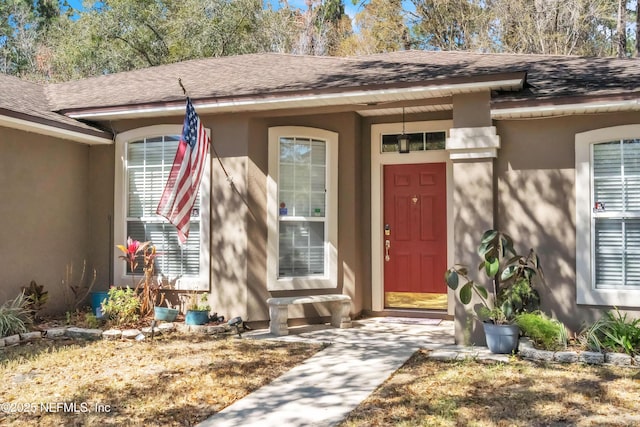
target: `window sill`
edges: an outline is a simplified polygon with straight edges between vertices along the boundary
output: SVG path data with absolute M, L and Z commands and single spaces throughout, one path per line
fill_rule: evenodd
M 599 289 L 596 290 L 590 289 L 587 292 L 578 290 L 577 297 L 577 304 L 580 305 L 608 306 L 631 307 L 637 307 L 637 304 L 630 304 L 630 302 L 640 301 L 640 290 Z
M 316 278 L 312 277 L 299 277 L 295 278 L 285 278 L 269 281 L 267 289 L 269 291 L 303 290 L 324 289 L 333 289 L 337 288 L 337 281 L 324 277 L 320 277 Z

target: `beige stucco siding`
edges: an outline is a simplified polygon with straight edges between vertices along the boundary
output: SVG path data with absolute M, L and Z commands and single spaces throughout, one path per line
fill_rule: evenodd
M 89 180 L 88 209 L 91 245 L 86 249 L 92 267 L 96 270 L 95 290 L 106 290 L 113 282 L 111 259 L 115 244 L 113 240 L 114 172 L 114 145 L 106 145 L 89 147 Z
M 83 260 L 89 257 L 88 248 L 97 242 L 92 239 L 88 215 L 90 194 L 89 151 L 88 146 L 22 131 L 0 128 L 0 248 L 2 271 L 0 282 L 0 303 L 15 297 L 23 286 L 34 280 L 49 292 L 49 300 L 45 307 L 47 311 L 61 311 L 64 307 L 61 281 L 64 277 L 66 265 L 73 263 L 77 272 Z
M 362 157 L 360 117 L 355 113 L 320 113 L 301 116 L 292 111 L 279 111 L 275 117 L 268 114 L 233 114 L 201 116 L 204 126 L 211 130 L 212 143 L 242 196 L 249 203 L 249 209 L 230 187 L 220 165 L 212 152 L 211 175 L 211 290 L 210 300 L 213 310 L 228 317 L 240 315 L 251 321 L 268 321 L 267 298 L 274 295 L 299 294 L 303 292 L 267 292 L 267 260 L 266 187 L 268 171 L 268 128 L 276 126 L 304 126 L 328 130 L 339 133 L 338 223 L 338 289 L 308 292 L 342 292 L 353 298 L 353 313 L 359 313 L 363 307 L 362 239 L 361 234 L 363 213 L 362 202 L 363 192 L 361 179 Z M 179 119 L 174 117 L 166 120 L 142 120 L 114 122 L 110 125 L 119 132 L 151 125 L 177 123 Z M 310 318 L 329 313 L 309 306 L 291 308 L 291 317 Z M 113 163 L 96 153 L 96 167 L 110 169 L 113 176 Z M 103 216 L 107 209 L 95 208 Z M 109 191 L 104 183 L 100 183 L 102 190 Z
M 498 153 L 495 172 L 497 180 L 497 227 L 512 235 L 520 252 L 525 253 L 532 247 L 538 251 L 545 274 L 545 282 L 541 296 L 543 310 L 556 317 L 574 331 L 579 331 L 583 323 L 598 319 L 602 307 L 580 306 L 576 304 L 576 285 L 575 170 L 575 133 L 622 124 L 640 123 L 640 117 L 634 113 L 596 116 L 584 116 L 537 120 L 501 121 L 496 123 L 502 146 Z
M 363 307 L 362 256 L 361 224 L 363 213 L 362 209 L 361 156 L 361 146 L 360 117 L 354 113 L 328 114 L 275 117 L 255 117 L 250 120 L 250 138 L 249 195 L 257 220 L 250 216 L 249 234 L 250 238 L 248 266 L 248 309 L 254 315 L 253 320 L 268 320 L 268 313 L 265 301 L 271 296 L 280 296 L 339 292 L 351 296 L 353 301 L 352 310 L 354 314 L 361 312 Z M 268 292 L 266 270 L 267 255 L 266 196 L 266 185 L 268 170 L 268 128 L 278 126 L 301 126 L 327 130 L 339 133 L 338 154 L 338 288 L 312 291 L 292 291 Z M 290 308 L 290 318 L 302 317 L 311 318 L 329 313 L 321 307 L 304 306 Z

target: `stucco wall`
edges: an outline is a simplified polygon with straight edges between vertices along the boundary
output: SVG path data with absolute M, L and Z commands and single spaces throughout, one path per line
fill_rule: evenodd
M 91 240 L 88 206 L 90 192 L 89 165 L 89 146 L 10 129 L 0 128 L 0 263 L 2 270 L 0 281 L 0 302 L 14 298 L 23 286 L 34 280 L 49 292 L 49 300 L 45 307 L 48 312 L 63 310 L 64 304 L 61 282 L 65 275 L 65 267 L 72 262 L 77 270 L 84 259 L 88 259 Z
M 90 243 L 87 249 L 91 267 L 95 268 L 96 280 L 93 290 L 107 290 L 109 286 L 113 284 L 113 268 L 112 263 L 114 246 L 113 233 L 114 187 L 114 145 L 89 146 L 89 186 L 88 203 Z
M 288 295 L 292 292 L 267 292 L 266 265 L 267 261 L 266 188 L 268 169 L 268 128 L 274 126 L 307 126 L 339 132 L 339 166 L 338 289 L 309 292 L 342 292 L 353 297 L 353 314 L 362 312 L 362 223 L 364 212 L 362 206 L 363 189 L 361 179 L 362 157 L 360 117 L 354 113 L 335 113 L 319 110 L 317 114 L 300 116 L 297 111 L 279 111 L 275 113 L 201 115 L 204 126 L 211 130 L 213 145 L 232 177 L 236 186 L 249 205 L 250 210 L 230 187 L 218 162 L 212 154 L 211 205 L 211 294 L 209 300 L 214 310 L 227 317 L 240 315 L 251 321 L 268 321 L 266 301 L 270 296 Z M 110 125 L 118 132 L 156 124 L 175 123 L 182 118 L 173 117 L 165 119 L 150 119 L 114 122 Z M 313 306 L 291 308 L 291 318 L 327 315 L 322 309 L 318 312 Z M 107 210 L 101 208 L 103 217 Z M 99 163 L 104 166 L 104 158 Z
M 300 116 L 266 117 L 254 117 L 250 122 L 250 139 L 249 194 L 257 220 L 251 218 L 249 229 L 250 233 L 248 270 L 249 274 L 248 289 L 249 295 L 248 304 L 254 316 L 261 316 L 260 320 L 268 320 L 268 313 L 265 301 L 271 296 L 280 296 L 342 292 L 353 299 L 352 314 L 360 313 L 363 307 L 362 252 L 361 222 L 363 217 L 361 172 L 362 171 L 360 117 L 354 113 L 327 114 Z M 268 171 L 268 128 L 275 126 L 303 126 L 323 129 L 339 133 L 338 154 L 339 160 L 338 187 L 338 289 L 332 289 L 310 291 L 267 292 L 266 261 L 267 230 L 266 225 L 266 182 Z M 303 317 L 312 318 L 321 315 L 329 315 L 327 311 L 310 306 L 290 308 L 290 318 Z
M 595 116 L 584 116 L 537 120 L 501 121 L 496 124 L 502 143 L 496 162 L 498 200 L 497 227 L 512 235 L 520 252 L 525 254 L 531 246 L 538 251 L 544 270 L 546 283 L 543 288 L 542 303 L 543 309 L 556 317 L 574 331 L 579 331 L 583 322 L 591 322 L 599 317 L 600 310 L 607 307 L 577 306 L 576 301 L 575 270 L 576 266 L 575 253 L 576 238 L 575 223 L 575 134 L 588 130 L 624 124 L 640 123 L 639 115 L 630 113 Z

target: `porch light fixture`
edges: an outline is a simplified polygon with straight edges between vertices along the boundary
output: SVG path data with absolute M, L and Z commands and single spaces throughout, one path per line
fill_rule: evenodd
M 399 153 L 409 153 L 410 151 L 409 145 L 410 141 L 409 136 L 405 132 L 405 110 L 402 106 L 402 134 L 398 136 L 397 140 L 398 144 L 398 149 Z

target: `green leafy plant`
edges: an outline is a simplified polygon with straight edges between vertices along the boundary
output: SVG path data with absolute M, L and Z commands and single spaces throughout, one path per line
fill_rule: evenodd
M 564 325 L 558 321 L 550 318 L 541 312 L 536 312 L 532 313 L 522 313 L 516 316 L 516 322 L 524 336 L 531 338 L 535 346 L 544 350 L 558 351 L 567 347 L 568 339 L 568 334 Z
M 85 316 L 85 321 L 88 327 L 96 329 L 100 327 L 101 325 L 101 321 L 92 313 L 87 313 Z
M 482 321 L 488 320 L 497 324 L 505 324 L 512 323 L 518 313 L 538 310 L 539 304 L 539 295 L 533 286 L 532 281 L 537 275 L 542 277 L 542 270 L 538 256 L 532 248 L 526 256 L 517 254 L 513 247 L 513 239 L 508 235 L 496 230 L 488 230 L 483 234 L 477 251 L 481 259 L 478 270 L 484 272 L 490 282 L 490 286 L 484 286 L 470 278 L 468 267 L 456 264 L 445 272 L 445 281 L 448 287 L 456 291 L 462 278 L 464 282 L 459 291 L 458 296 L 462 304 L 466 305 L 470 304 L 475 294 L 481 305 L 475 309 L 476 316 Z
M 29 287 L 23 287 L 22 290 L 25 297 L 25 309 L 29 311 L 30 315 L 33 319 L 39 319 L 39 313 L 48 300 L 48 291 L 44 291 L 44 285 L 38 285 L 33 279 L 30 283 Z
M 28 325 L 32 323 L 32 319 L 29 311 L 27 308 L 27 299 L 22 291 L 16 298 L 7 301 L 0 306 L 0 337 L 8 336 L 20 333 L 24 333 L 28 331 Z
M 588 327 L 584 328 L 581 334 L 581 340 L 590 350 L 597 351 L 622 352 L 631 355 L 635 355 L 640 354 L 640 318 L 630 319 L 626 313 L 621 313 L 616 307 L 614 311 L 605 312 L 603 317 Z
M 187 306 L 187 310 L 200 311 L 210 311 L 211 307 L 208 303 L 208 295 L 205 293 L 200 294 L 196 292 L 191 292 Z
M 129 287 L 123 288 L 117 288 L 113 287 L 109 289 L 109 297 L 102 304 L 103 313 L 108 316 L 111 321 L 118 325 L 130 324 L 138 321 L 139 317 L 140 300 L 136 294 L 135 290 Z

